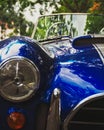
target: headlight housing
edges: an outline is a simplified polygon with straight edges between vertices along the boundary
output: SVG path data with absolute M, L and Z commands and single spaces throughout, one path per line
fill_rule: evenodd
M 8 100 L 15 102 L 20 102 L 28 99 L 35 93 L 39 86 L 40 76 L 40 74 L 38 68 L 37 69 L 36 65 L 26 58 L 20 57 L 15 57 L 10 59 L 9 59 L 2 63 L 0 67 L 0 90 L 1 96 Z

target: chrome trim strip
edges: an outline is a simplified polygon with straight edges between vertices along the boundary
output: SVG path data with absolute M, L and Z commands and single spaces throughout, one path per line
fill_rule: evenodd
M 102 48 L 104 45 L 102 44 L 98 44 L 100 45 L 95 44 L 95 46 L 93 43 L 93 45 L 97 51 L 104 65 L 104 56 L 101 49 L 98 48 Z
M 68 130 L 68 125 L 73 117 L 76 113 L 76 111 L 77 113 L 79 109 L 83 107 L 83 106 L 89 102 L 93 101 L 97 99 L 99 99 L 103 97 L 104 97 L 104 92 L 102 93 L 100 93 L 92 95 L 79 102 L 76 106 L 75 108 L 74 106 L 74 108 L 68 115 L 64 121 L 63 128 L 63 130 Z
M 47 121 L 46 130 L 60 130 L 60 123 L 61 125 L 60 120 L 61 122 L 60 117 L 61 108 L 60 101 L 60 90 L 56 88 L 55 88 L 52 94 L 51 98 L 51 102 L 48 115 Z

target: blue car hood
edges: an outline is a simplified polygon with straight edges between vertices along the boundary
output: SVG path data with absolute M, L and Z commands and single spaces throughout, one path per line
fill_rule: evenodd
M 95 94 L 104 92 L 104 79 L 103 81 L 104 73 L 103 52 L 104 49 L 101 49 L 100 46 L 97 48 L 94 46 L 92 46 L 92 47 L 80 50 L 77 50 L 72 48 L 69 50 L 67 51 L 69 52 L 64 54 L 66 55 L 61 55 L 56 57 L 54 67 L 54 76 L 50 83 L 50 87 L 45 94 L 44 98 L 47 103 L 50 99 L 51 94 L 54 88 L 59 88 L 61 91 L 62 117 L 64 118 L 72 108 L 73 108 L 79 103 L 86 98 Z M 101 50 L 98 50 L 99 49 Z

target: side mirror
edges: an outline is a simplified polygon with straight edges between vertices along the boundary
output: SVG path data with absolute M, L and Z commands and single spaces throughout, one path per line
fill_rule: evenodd
M 104 43 L 104 36 L 101 36 L 93 37 L 90 35 L 84 35 L 86 36 L 82 36 L 75 38 L 72 42 L 72 46 L 76 49 L 82 49 L 91 47 L 93 44 L 99 44 Z

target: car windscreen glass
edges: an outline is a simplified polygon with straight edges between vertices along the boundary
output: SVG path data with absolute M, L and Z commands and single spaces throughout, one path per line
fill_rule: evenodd
M 74 37 L 89 34 L 104 34 L 104 15 L 92 14 L 87 14 L 81 13 L 83 14 L 62 14 L 50 15 L 42 16 L 38 19 L 38 23 L 34 30 L 35 30 L 33 38 L 37 40 L 41 40 L 48 39 L 56 38 L 62 36 L 67 36 Z

